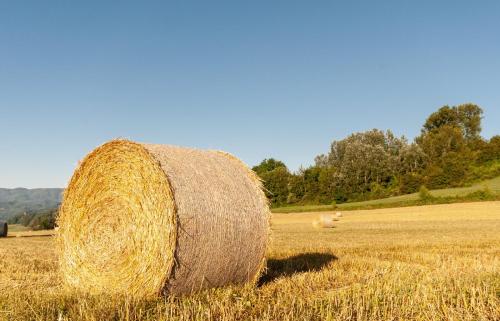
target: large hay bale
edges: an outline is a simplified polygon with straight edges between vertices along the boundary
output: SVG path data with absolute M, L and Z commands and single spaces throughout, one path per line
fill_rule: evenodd
M 65 192 L 57 223 L 59 227 L 58 247 L 60 252 L 60 266 L 63 278 L 69 287 L 88 293 L 115 293 L 143 297 L 162 293 L 167 294 L 189 293 L 200 289 L 255 281 L 264 267 L 264 256 L 268 241 L 270 212 L 259 178 L 236 158 L 223 152 L 198 150 L 164 145 L 141 144 L 124 140 L 114 140 L 99 147 L 86 156 L 75 172 Z
M 8 223 L 4 221 L 0 221 L 0 237 L 7 237 L 8 231 Z

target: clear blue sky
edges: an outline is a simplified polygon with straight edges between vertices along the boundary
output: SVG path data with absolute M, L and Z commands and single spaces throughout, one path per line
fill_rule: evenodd
M 292 170 L 312 163 L 315 155 L 326 152 L 332 139 L 341 139 L 352 132 L 376 128 L 392 130 L 411 139 L 417 135 L 426 117 L 442 105 L 475 102 L 484 108 L 483 137 L 500 133 L 500 1 L 399 1 L 196 1 L 121 2 L 115 1 L 4 1 L 0 3 L 0 187 L 64 187 L 78 160 L 95 147 L 112 138 L 122 137 L 140 141 L 227 150 L 252 165 L 267 157 L 282 159 Z

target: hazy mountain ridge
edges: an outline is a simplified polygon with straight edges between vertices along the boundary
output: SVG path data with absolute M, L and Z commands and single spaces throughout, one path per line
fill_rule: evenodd
M 34 189 L 20 188 L 9 189 L 5 188 L 0 188 L 0 219 L 6 219 L 25 212 L 31 212 L 56 208 L 60 205 L 63 189 L 61 188 L 38 188 Z

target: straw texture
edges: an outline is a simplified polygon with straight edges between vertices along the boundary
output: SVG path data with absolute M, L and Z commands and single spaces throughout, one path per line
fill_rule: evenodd
M 164 145 L 140 144 L 124 140 L 114 140 L 96 149 L 85 158 L 75 172 L 65 193 L 58 220 L 60 228 L 58 240 L 62 276 L 68 286 L 89 293 L 118 293 L 141 297 L 161 294 L 180 294 L 233 283 L 238 284 L 255 280 L 262 270 L 269 231 L 269 209 L 260 181 L 241 161 L 228 154 L 215 151 L 205 151 Z
M 6 237 L 8 233 L 8 226 L 7 222 L 4 221 L 0 221 L 0 237 Z

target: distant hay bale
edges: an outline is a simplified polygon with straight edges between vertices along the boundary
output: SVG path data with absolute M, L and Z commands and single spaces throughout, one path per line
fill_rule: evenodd
M 336 212 L 336 217 L 338 217 L 338 218 L 343 216 L 341 212 Z
M 334 226 L 334 221 L 339 221 L 331 215 L 319 215 L 321 216 L 317 219 L 313 221 L 313 227 L 318 228 L 333 228 Z
M 7 237 L 8 233 L 8 223 L 4 221 L 0 221 L 0 237 Z
M 141 297 L 163 294 L 182 294 L 208 288 L 256 281 L 264 267 L 264 257 L 268 241 L 270 212 L 261 182 L 255 174 L 236 158 L 226 153 L 214 151 L 206 151 L 163 145 L 141 144 L 124 140 L 114 140 L 99 147 L 86 156 L 75 172 L 64 195 L 57 222 L 59 228 L 58 247 L 62 277 L 68 287 L 91 294 L 112 293 Z

